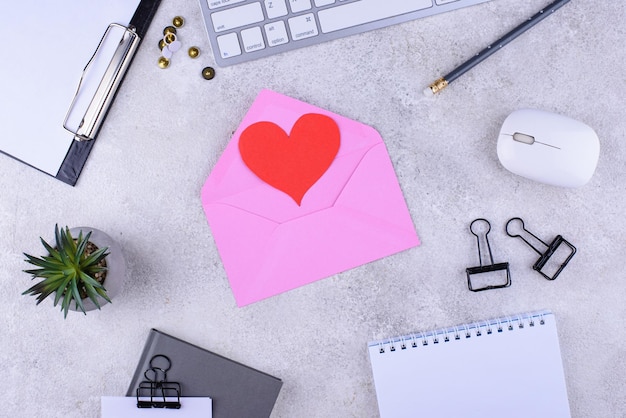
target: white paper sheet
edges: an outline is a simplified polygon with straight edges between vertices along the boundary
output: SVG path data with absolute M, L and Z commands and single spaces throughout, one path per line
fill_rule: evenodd
M 5 22 L 0 27 L 0 39 L 4 39 L 2 47 L 4 61 L 0 74 L 0 93 L 0 150 L 51 175 L 57 175 L 73 139 L 73 135 L 63 128 L 63 123 L 77 88 L 82 72 L 110 23 L 128 24 L 140 0 L 60 0 L 52 2 L 33 0 L 20 0 L 4 7 Z
M 101 399 L 101 418 L 205 418 L 212 418 L 212 399 L 207 397 L 185 397 L 181 398 L 181 409 L 147 408 L 136 408 L 137 400 L 133 397 L 119 397 L 103 396 Z

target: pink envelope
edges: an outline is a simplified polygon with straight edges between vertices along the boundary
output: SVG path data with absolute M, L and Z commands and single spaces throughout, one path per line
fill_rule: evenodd
M 202 204 L 238 306 L 243 306 L 419 245 L 419 241 L 385 146 L 380 135 L 371 127 L 274 92 L 264 89 L 258 96 L 202 188 Z M 299 207 L 289 195 L 261 181 L 243 162 L 238 147 L 239 137 L 245 128 L 257 122 L 274 122 L 288 134 L 296 121 L 306 113 L 318 113 L 332 118 L 339 127 L 341 139 L 339 151 L 329 168 L 304 196 Z

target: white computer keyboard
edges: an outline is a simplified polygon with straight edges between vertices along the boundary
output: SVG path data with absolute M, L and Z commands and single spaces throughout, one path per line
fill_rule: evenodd
M 488 1 L 491 0 L 260 0 L 199 0 L 206 28 L 217 64 L 221 66 L 227 66 L 346 36 L 364 32 Z

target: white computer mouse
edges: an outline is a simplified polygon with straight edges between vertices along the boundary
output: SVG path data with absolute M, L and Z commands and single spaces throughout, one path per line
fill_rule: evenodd
M 535 109 L 521 109 L 511 113 L 505 120 L 500 131 L 497 144 L 497 154 L 500 161 L 505 168 L 518 175 L 546 184 L 565 187 L 580 187 L 588 182 L 596 169 L 599 156 L 599 140 L 594 130 L 586 124 L 562 115 Z

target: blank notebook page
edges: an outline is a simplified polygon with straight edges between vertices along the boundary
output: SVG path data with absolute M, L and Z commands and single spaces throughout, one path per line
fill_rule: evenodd
M 510 417 L 570 417 L 569 406 L 554 314 L 546 311 L 479 322 L 368 343 L 380 414 L 382 418 L 391 417 Z

